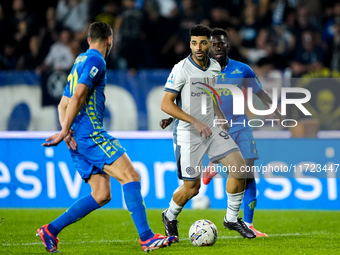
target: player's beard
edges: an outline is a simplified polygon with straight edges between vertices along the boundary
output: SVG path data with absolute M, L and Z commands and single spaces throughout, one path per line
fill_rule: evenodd
M 197 56 L 197 52 L 196 52 L 193 54 L 196 60 L 199 61 L 203 61 L 207 59 L 208 57 L 208 55 L 209 51 L 204 52 L 203 50 L 202 52 L 202 56 Z

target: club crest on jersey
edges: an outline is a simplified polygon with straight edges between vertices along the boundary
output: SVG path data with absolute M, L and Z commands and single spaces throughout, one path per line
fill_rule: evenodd
M 225 81 L 226 79 L 226 73 L 220 73 L 219 77 L 221 77 L 222 81 Z
M 97 68 L 94 66 L 93 66 L 90 72 L 89 76 L 92 78 L 96 77 L 95 76 L 98 72 L 98 68 Z

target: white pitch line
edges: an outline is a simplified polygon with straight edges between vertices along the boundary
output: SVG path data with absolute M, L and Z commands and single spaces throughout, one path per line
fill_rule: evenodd
M 303 233 L 305 234 L 295 233 L 287 233 L 283 234 L 272 234 L 267 236 L 270 237 L 275 237 L 292 236 L 298 236 L 309 235 L 311 234 Z M 243 238 L 242 236 L 219 236 L 218 239 L 230 239 Z M 186 239 L 180 239 L 183 240 L 191 240 L 188 238 L 184 238 Z
M 65 244 L 69 244 L 76 243 L 80 244 L 87 243 L 119 243 L 132 242 L 139 241 L 136 239 L 125 239 L 123 240 L 102 240 L 92 241 L 94 240 L 75 242 L 65 242 L 61 241 L 60 243 Z M 293 233 L 273 234 L 267 236 L 269 237 L 274 237 L 293 236 L 298 236 L 311 235 L 315 232 L 311 233 L 302 233 L 304 234 L 298 233 Z M 40 245 L 43 243 L 41 242 L 33 242 L 31 243 L 11 243 L 13 244 L 6 243 L 2 243 L 1 246 L 25 246 L 36 245 Z M 242 236 L 219 236 L 218 239 L 233 239 L 242 238 Z M 181 240 L 189 240 L 189 238 L 181 238 Z

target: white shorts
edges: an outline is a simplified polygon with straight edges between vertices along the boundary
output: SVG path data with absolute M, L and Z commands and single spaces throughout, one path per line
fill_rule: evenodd
M 235 151 L 239 151 L 237 144 L 233 141 L 229 134 L 221 128 L 213 130 L 212 136 L 202 142 L 194 144 L 189 143 L 181 143 L 181 145 L 174 144 L 174 148 L 177 166 L 177 170 L 178 178 L 184 180 L 195 180 L 201 177 L 202 170 L 202 160 L 205 153 L 207 154 L 209 158 L 212 163 L 218 163 L 220 159 Z

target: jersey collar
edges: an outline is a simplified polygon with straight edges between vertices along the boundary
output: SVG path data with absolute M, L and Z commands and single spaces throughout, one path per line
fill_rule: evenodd
M 228 56 L 227 58 L 228 62 L 224 69 L 223 68 L 223 72 L 226 71 L 230 63 L 231 60 Z
M 211 62 L 209 57 L 208 60 L 209 61 L 207 67 L 204 69 L 200 66 L 193 60 L 191 56 L 192 54 L 192 53 L 187 57 L 192 64 L 199 69 L 203 71 L 205 71 L 209 69 Z
M 87 52 L 94 52 L 98 54 L 102 57 L 103 57 L 101 53 L 96 49 L 88 49 Z

